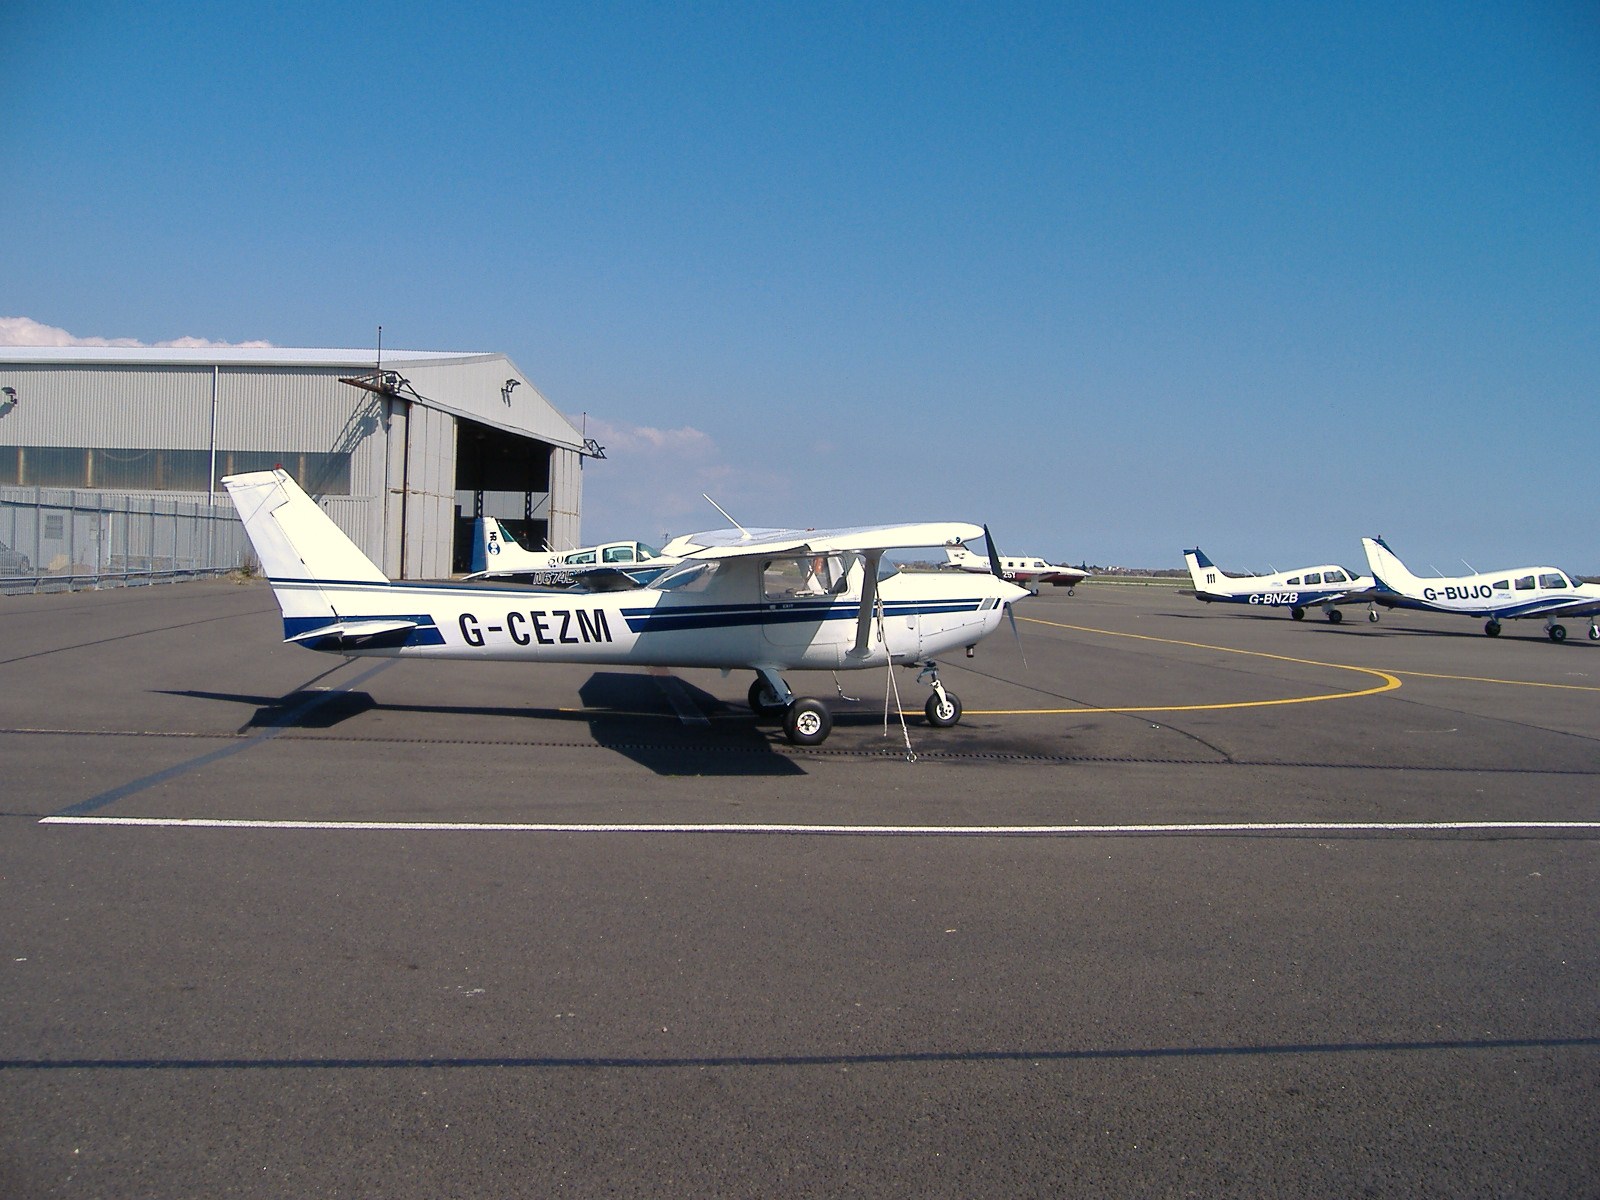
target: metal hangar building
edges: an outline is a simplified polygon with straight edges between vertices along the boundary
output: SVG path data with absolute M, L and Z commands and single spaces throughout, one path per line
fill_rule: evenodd
M 603 457 L 504 354 L 384 350 L 379 362 L 370 350 L 243 348 L 6 347 L 0 350 L 0 486 L 72 489 L 228 504 L 218 481 L 228 474 L 282 466 L 390 578 L 438 578 L 466 568 L 475 516 L 499 516 L 533 546 L 580 544 L 583 458 Z

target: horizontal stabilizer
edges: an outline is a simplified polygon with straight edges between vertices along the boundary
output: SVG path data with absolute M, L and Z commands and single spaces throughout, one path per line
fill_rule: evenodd
M 409 618 L 383 620 L 342 621 L 320 626 L 286 638 L 286 643 L 305 644 L 317 649 L 342 648 L 375 648 L 387 645 L 400 645 L 420 623 Z

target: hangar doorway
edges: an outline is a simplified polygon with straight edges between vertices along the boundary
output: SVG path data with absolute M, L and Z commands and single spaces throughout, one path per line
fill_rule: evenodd
M 552 445 L 458 417 L 456 456 L 456 496 L 452 570 L 459 573 L 470 570 L 475 521 L 479 516 L 497 517 L 527 549 L 542 550 L 549 532 Z

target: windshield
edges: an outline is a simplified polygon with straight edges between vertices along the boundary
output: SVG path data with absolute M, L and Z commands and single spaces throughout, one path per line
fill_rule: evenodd
M 665 591 L 699 592 L 706 589 L 715 575 L 719 564 L 715 562 L 690 561 L 668 570 L 647 585 L 651 589 Z

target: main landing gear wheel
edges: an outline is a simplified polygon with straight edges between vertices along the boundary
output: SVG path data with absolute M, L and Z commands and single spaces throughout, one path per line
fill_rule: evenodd
M 1501 624 L 1497 621 L 1492 619 L 1485 623 L 1484 633 L 1491 637 L 1498 637 L 1501 631 Z
M 1290 610 L 1291 618 L 1297 621 L 1303 620 L 1305 616 L 1305 608 L 1298 606 L 1293 606 Z
M 1562 624 L 1552 624 L 1547 631 L 1548 636 L 1552 642 L 1559 644 L 1565 641 L 1567 636 L 1567 630 Z
M 770 720 L 784 716 L 788 706 L 777 700 L 763 679 L 758 676 L 749 689 L 748 696 L 749 706 L 758 718 Z
M 925 716 L 930 725 L 941 728 L 954 726 L 959 722 L 963 710 L 959 698 L 952 693 L 944 691 L 942 697 L 937 693 L 929 697 L 925 705 Z
M 822 743 L 831 732 L 832 720 L 830 712 L 823 703 L 815 699 L 801 698 L 793 701 L 784 713 L 784 729 L 787 740 L 793 745 L 812 746 Z
M 1327 619 L 1330 624 L 1338 624 L 1342 622 L 1343 618 L 1342 612 L 1337 609 L 1332 609 L 1327 614 Z

